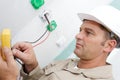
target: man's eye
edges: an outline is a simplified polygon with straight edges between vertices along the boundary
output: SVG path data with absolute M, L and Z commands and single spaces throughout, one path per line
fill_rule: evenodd
M 91 32 L 87 31 L 86 32 L 87 34 L 91 34 Z
M 93 34 L 92 32 L 88 31 L 86 31 L 87 36 L 88 35 Z

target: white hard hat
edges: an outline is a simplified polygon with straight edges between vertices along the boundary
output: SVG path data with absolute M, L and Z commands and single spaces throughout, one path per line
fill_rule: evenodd
M 92 20 L 101 24 L 102 25 L 111 32 L 115 34 L 115 36 L 116 34 L 118 38 L 117 43 L 118 43 L 117 47 L 120 47 L 120 11 L 117 9 L 109 5 L 103 5 L 105 6 L 100 6 L 96 8 L 89 12 L 85 13 L 78 13 L 79 18 L 83 21 L 84 19 L 91 20 Z

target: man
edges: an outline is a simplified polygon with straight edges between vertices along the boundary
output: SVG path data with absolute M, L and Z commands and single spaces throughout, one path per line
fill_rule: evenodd
M 120 11 L 110 6 L 101 6 L 88 13 L 80 13 L 79 16 L 80 18 L 83 22 L 80 28 L 80 32 L 76 35 L 76 47 L 74 51 L 74 53 L 81 59 L 69 59 L 61 61 L 57 61 L 50 64 L 45 67 L 46 68 L 41 69 L 38 64 L 37 60 L 36 60 L 34 52 L 31 45 L 28 43 L 23 43 L 23 42 L 15 44 L 13 47 L 13 55 L 21 60 L 24 64 L 23 63 L 23 67 L 21 70 L 21 76 L 23 76 L 23 80 L 114 80 L 112 74 L 112 68 L 110 64 L 106 62 L 106 60 L 111 51 L 116 47 L 119 48 L 120 46 L 120 32 L 119 34 L 120 28 L 119 29 L 120 22 L 119 24 L 120 18 Z

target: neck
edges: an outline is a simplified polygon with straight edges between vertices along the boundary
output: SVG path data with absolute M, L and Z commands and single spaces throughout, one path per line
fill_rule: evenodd
M 77 66 L 80 68 L 94 68 L 95 67 L 102 66 L 106 65 L 106 59 L 98 59 L 88 60 L 80 59 L 80 61 L 79 61 Z

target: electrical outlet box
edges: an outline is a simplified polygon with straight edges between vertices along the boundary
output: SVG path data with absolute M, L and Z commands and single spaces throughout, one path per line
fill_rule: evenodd
M 44 10 L 40 12 L 39 17 L 42 21 L 46 21 L 45 15 L 46 13 L 47 17 L 51 19 L 52 17 L 52 11 L 50 10 Z
M 60 36 L 56 42 L 56 45 L 59 47 L 63 47 L 65 44 L 66 40 L 65 36 L 61 36 L 61 38 Z

